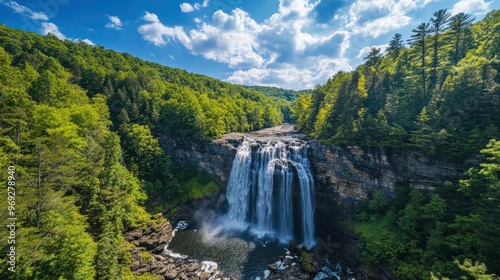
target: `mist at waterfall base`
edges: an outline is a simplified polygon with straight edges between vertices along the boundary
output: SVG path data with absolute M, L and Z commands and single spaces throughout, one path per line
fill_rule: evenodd
M 173 252 L 180 253 L 188 256 L 188 259 L 195 259 L 199 261 L 211 261 L 217 263 L 220 270 L 236 279 L 264 279 L 266 275 L 267 265 L 273 262 L 273 257 L 286 254 L 286 247 L 275 239 L 267 238 L 256 238 L 247 231 L 243 232 L 232 232 L 227 230 L 223 230 L 221 226 L 217 226 L 213 220 L 214 224 L 197 225 L 200 227 L 191 224 L 185 229 L 177 232 L 167 248 Z
M 291 141 L 286 143 L 281 141 L 260 142 L 246 138 L 241 144 L 234 159 L 227 188 L 226 196 L 229 207 L 226 214 L 219 215 L 212 209 L 201 208 L 194 216 L 192 223 L 184 230 L 178 231 L 169 245 L 169 249 L 175 252 L 187 255 L 191 258 L 217 262 L 221 270 L 239 279 L 252 279 L 265 278 L 266 274 L 267 264 L 274 262 L 274 258 L 287 253 L 288 242 L 293 240 L 297 243 L 304 243 L 310 248 L 315 245 L 314 222 L 313 180 L 307 154 L 307 148 L 304 143 Z

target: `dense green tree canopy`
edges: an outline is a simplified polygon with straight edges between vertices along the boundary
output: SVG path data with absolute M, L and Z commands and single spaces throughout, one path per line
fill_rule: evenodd
M 203 186 L 201 193 L 205 194 L 218 188 L 212 177 L 200 175 L 195 169 L 178 181 L 169 156 L 160 148 L 157 137 L 159 133 L 167 133 L 181 140 L 192 138 L 203 140 L 215 138 L 232 131 L 247 131 L 280 124 L 283 119 L 283 104 L 290 107 L 289 100 L 272 98 L 254 90 L 151 63 L 101 47 L 61 40 L 52 35 L 43 36 L 16 30 L 0 25 L 0 166 L 5 172 L 8 166 L 15 166 L 15 178 L 19 187 L 16 192 L 17 242 L 17 271 L 13 275 L 7 270 L 6 255 L 2 255 L 0 279 L 134 279 L 129 270 L 130 255 L 121 232 L 144 225 L 150 220 L 144 204 L 157 211 L 170 208 L 193 192 Z M 0 179 L 7 181 L 6 173 L 2 171 Z M 2 196 L 7 198 L 7 188 L 2 188 Z M 1 230 L 1 238 L 6 240 L 6 231 Z M 1 251 L 6 251 L 8 244 L 3 242 Z M 2 219 L 1 224 L 5 228 L 8 219 Z M 2 210 L 8 206 L 4 200 Z
M 483 21 L 471 25 L 472 15 L 458 14 L 452 17 L 445 9 L 435 12 L 429 23 L 423 23 L 414 29 L 409 41 L 412 45 L 405 49 L 401 34 L 396 34 L 389 44 L 386 55 L 381 58 L 379 49 L 372 49 L 366 58 L 366 62 L 351 73 L 338 73 L 325 84 L 316 87 L 311 95 L 304 94 L 298 98 L 294 108 L 297 125 L 300 129 L 328 144 L 380 147 L 401 147 L 418 148 L 432 155 L 451 158 L 470 156 L 480 150 L 492 138 L 500 138 L 500 99 L 498 51 L 499 47 L 498 28 L 500 20 L 500 11 L 490 12 Z
M 363 206 L 353 229 L 361 236 L 358 245 L 363 261 L 389 267 L 392 274 L 401 279 L 458 279 L 497 279 L 492 273 L 500 274 L 498 246 L 500 239 L 499 141 L 490 139 L 500 139 L 500 67 L 498 54 L 500 50 L 500 11 L 493 11 L 481 21 L 473 24 L 471 15 L 461 13 L 452 17 L 445 9 L 435 12 L 429 23 L 421 23 L 411 34 L 409 47 L 405 48 L 401 34 L 396 34 L 389 44 L 386 56 L 381 56 L 379 49 L 373 47 L 365 58 L 366 62 L 350 73 L 339 72 L 324 84 L 316 87 L 311 94 L 303 94 L 295 100 L 294 112 L 298 128 L 325 143 L 344 146 L 355 145 L 369 147 L 418 149 L 431 157 L 462 160 L 478 156 L 480 150 L 486 157 L 485 162 L 467 172 L 466 179 L 450 187 L 424 192 L 401 187 L 392 195 L 375 190 L 370 201 Z

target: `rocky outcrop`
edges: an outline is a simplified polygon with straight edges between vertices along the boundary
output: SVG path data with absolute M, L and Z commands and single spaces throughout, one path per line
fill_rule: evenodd
M 355 204 L 359 201 L 368 199 L 375 190 L 381 190 L 387 193 L 393 193 L 398 185 L 408 186 L 414 189 L 431 190 L 456 183 L 466 169 L 467 163 L 458 164 L 430 158 L 417 151 L 397 149 L 363 148 L 351 146 L 345 148 L 324 145 L 315 140 L 309 140 L 309 155 L 315 177 L 317 208 L 317 212 L 319 216 L 329 217 L 340 214 L 345 218 L 349 218 L 356 208 Z M 339 207 L 331 207 L 332 201 Z
M 162 220 L 160 216 L 156 225 L 151 225 L 145 228 L 131 231 L 124 233 L 125 240 L 132 244 L 129 250 L 131 254 L 133 261 L 130 267 L 131 271 L 135 274 L 140 275 L 147 273 L 158 276 L 158 279 L 163 280 L 171 279 L 173 280 L 188 279 L 199 280 L 204 279 L 231 280 L 232 278 L 226 276 L 218 270 L 217 265 L 211 262 L 201 262 L 172 257 L 162 254 L 166 246 L 173 236 L 174 230 L 169 222 Z
M 295 245 L 295 242 L 291 242 L 285 256 L 279 256 L 274 263 L 268 264 L 268 275 L 267 280 L 278 280 L 283 279 L 292 280 L 296 279 L 298 280 L 313 279 L 317 278 L 324 279 L 347 279 L 350 277 L 355 277 L 355 279 L 359 279 L 360 273 L 351 270 L 347 267 L 339 264 L 334 264 L 329 261 L 323 253 L 316 249 L 310 250 L 303 244 Z
M 294 279 L 300 280 L 313 279 L 316 274 L 320 271 L 320 267 L 312 252 L 308 251 L 306 247 L 302 244 L 297 246 L 292 242 L 290 242 L 289 247 L 285 256 L 279 256 L 274 263 L 268 264 L 268 269 L 269 275 L 266 279 L 270 280 L 287 279 L 291 280 Z
M 414 189 L 423 189 L 430 190 L 450 184 L 458 179 L 463 172 L 463 167 L 448 162 L 432 159 L 417 151 L 405 150 L 389 150 L 376 148 L 368 149 L 352 146 L 345 148 L 323 145 L 316 140 L 310 140 L 309 144 L 310 148 L 310 157 L 315 173 L 318 186 L 328 188 L 344 196 L 364 201 L 375 188 L 391 193 L 398 184 L 404 184 Z
M 194 140 L 176 141 L 176 139 L 166 134 L 161 134 L 159 137 L 160 144 L 166 152 L 172 156 L 173 161 L 177 164 L 182 166 L 189 165 L 193 165 L 215 176 L 219 179 L 223 186 L 227 184 L 233 160 L 236 154 L 238 146 L 243 139 L 243 135 L 234 135 L 230 138 L 225 138 L 212 141 L 200 141 Z
M 158 221 L 158 225 L 151 225 L 143 229 L 137 229 L 124 233 L 125 240 L 131 243 L 135 246 L 151 252 L 157 254 L 161 254 L 164 250 L 165 245 L 170 241 L 173 235 L 173 229 L 170 223 L 166 221 L 161 221 L 161 215 L 156 220 Z

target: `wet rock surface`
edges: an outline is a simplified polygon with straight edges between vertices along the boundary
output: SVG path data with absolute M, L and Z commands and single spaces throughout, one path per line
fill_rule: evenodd
M 172 155 L 172 159 L 176 164 L 183 165 L 192 164 L 205 171 L 216 176 L 220 181 L 222 186 L 226 186 L 237 149 L 245 137 L 252 137 L 257 139 L 257 143 L 275 140 L 286 142 L 297 141 L 307 142 L 309 157 L 313 170 L 315 185 L 316 209 L 318 214 L 316 218 L 322 221 L 326 218 L 334 216 L 340 216 L 344 219 L 350 219 L 354 214 L 357 202 L 367 200 L 375 190 L 381 190 L 388 193 L 393 193 L 397 185 L 407 185 L 415 189 L 429 190 L 444 187 L 458 181 L 464 172 L 472 164 L 454 163 L 430 158 L 418 151 L 399 149 L 363 148 L 355 146 L 341 147 L 325 145 L 314 139 L 310 139 L 294 130 L 292 124 L 285 124 L 249 133 L 232 133 L 224 135 L 221 139 L 210 141 L 189 141 L 179 142 L 165 135 L 160 135 L 160 142 L 165 150 Z
M 336 215 L 340 214 L 345 218 L 350 218 L 356 208 L 356 202 L 368 199 L 375 190 L 382 190 L 388 193 L 392 193 L 398 185 L 407 185 L 415 189 L 424 189 L 431 190 L 451 184 L 461 178 L 462 174 L 471 164 L 453 163 L 430 158 L 418 151 L 398 149 L 363 148 L 355 146 L 341 147 L 324 145 L 297 132 L 290 123 L 249 133 L 232 133 L 224 135 L 221 139 L 210 141 L 199 141 L 193 140 L 180 142 L 166 135 L 160 135 L 159 139 L 162 146 L 171 156 L 175 163 L 181 165 L 193 164 L 200 169 L 217 176 L 223 187 L 227 185 L 233 161 L 238 147 L 245 137 L 252 137 L 260 141 L 280 140 L 285 142 L 296 141 L 307 141 L 309 148 L 309 159 L 313 168 L 317 206 L 321 209 L 323 203 L 326 208 L 336 208 Z
M 257 138 L 263 142 L 280 140 L 286 142 L 302 139 L 304 135 L 295 131 L 293 124 L 283 124 L 279 126 L 246 133 L 232 133 L 224 135 L 222 138 L 211 141 L 187 140 L 179 141 L 172 137 L 166 134 L 160 134 L 158 139 L 161 145 L 166 152 L 172 156 L 172 160 L 177 164 L 182 166 L 189 165 L 194 165 L 203 170 L 215 176 L 219 179 L 223 186 L 227 185 L 228 180 L 234 158 L 237 152 L 237 149 L 245 137 Z
M 157 221 L 156 225 L 152 224 L 146 228 L 133 230 L 125 233 L 125 240 L 131 243 L 129 250 L 133 260 L 130 266 L 131 270 L 134 274 L 139 275 L 147 273 L 158 276 L 158 279 L 163 280 L 191 279 L 195 280 L 202 279 L 232 280 L 233 278 L 224 275 L 217 267 L 216 263 L 169 257 L 171 256 L 161 254 L 166 246 L 173 236 L 174 230 L 169 222 L 164 220 L 161 216 L 157 216 Z
M 265 279 L 274 280 L 278 280 L 313 279 L 319 277 L 316 279 L 338 279 L 337 277 L 344 279 L 350 279 L 350 277 L 356 277 L 361 275 L 357 272 L 353 272 L 345 266 L 334 264 L 327 259 L 325 254 L 321 253 L 317 249 L 313 248 L 310 250 L 303 244 L 295 245 L 295 242 L 289 242 L 289 249 L 285 256 L 279 256 L 274 263 L 268 265 L 268 277 Z
M 284 279 L 282 280 L 303 279 L 313 279 L 319 268 L 319 264 L 313 260 L 313 254 L 307 250 L 305 246 L 301 244 L 297 247 L 292 241 L 289 245 L 289 250 L 285 256 L 279 256 L 274 263 L 268 265 L 269 275 L 266 279 L 273 280 Z
M 216 141 L 204 141 L 192 140 L 178 141 L 174 138 L 165 134 L 159 136 L 159 143 L 167 153 L 171 155 L 174 163 L 181 166 L 192 165 L 197 166 L 199 170 L 203 170 L 217 177 L 224 187 L 227 184 L 233 160 L 240 142 L 243 138 L 235 139 L 231 139 Z

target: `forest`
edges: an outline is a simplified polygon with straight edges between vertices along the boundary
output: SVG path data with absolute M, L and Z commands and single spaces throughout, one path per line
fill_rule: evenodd
M 174 168 L 170 158 L 160 147 L 157 137 L 158 133 L 168 133 L 181 141 L 185 139 L 212 139 L 232 131 L 248 131 L 280 124 L 283 119 L 282 108 L 291 107 L 288 100 L 269 97 L 257 91 L 148 62 L 101 47 L 59 39 L 52 35 L 41 36 L 0 25 L 0 151 L 1 181 L 14 180 L 18 186 L 13 210 L 17 220 L 17 248 L 16 279 L 150 279 L 132 275 L 129 266 L 131 259 L 121 232 L 150 223 L 150 213 L 173 209 L 178 203 L 214 190 L 219 186 L 210 176 L 187 167 L 183 170 Z M 0 263 L 0 279 L 12 279 L 6 261 Z M 7 240 L 8 231 L 1 230 L 1 240 Z M 9 205 L 4 199 L 1 209 L 7 209 Z M 6 252 L 10 245 L 5 242 L 1 246 Z M 7 198 L 7 188 L 2 188 L 2 196 Z M 2 219 L 2 229 L 8 224 L 7 219 Z M 7 172 L 10 165 L 16 170 Z
M 446 188 L 433 191 L 411 190 L 403 185 L 392 195 L 376 191 L 369 202 L 360 204 L 357 222 L 349 222 L 347 227 L 361 236 L 357 248 L 365 261 L 387 268 L 400 279 L 455 279 L 460 276 L 466 279 L 498 279 L 492 273 L 500 274 L 500 257 L 498 247 L 500 240 L 500 89 L 500 11 L 493 11 L 476 24 L 472 15 L 461 13 L 453 16 L 444 8 L 435 12 L 430 20 L 417 26 L 405 41 L 401 34 L 395 34 L 386 50 L 372 48 L 362 65 L 350 73 L 339 72 L 326 83 L 315 88 L 311 94 L 303 94 L 295 101 L 294 110 L 298 128 L 328 145 L 346 146 L 350 145 L 394 149 L 416 149 L 429 156 L 463 163 L 467 159 L 480 158 L 481 164 L 470 169 L 463 180 Z
M 312 90 L 300 92 L 268 87 L 245 87 L 149 62 L 99 46 L 59 39 L 53 35 L 42 36 L 0 25 L 0 182 L 16 181 L 15 207 L 11 208 L 16 217 L 16 279 L 157 279 L 150 275 L 133 276 L 129 267 L 131 257 L 122 232 L 149 224 L 153 213 L 177 210 L 178 204 L 220 188 L 220 182 L 191 166 L 177 167 L 159 145 L 158 135 L 165 132 L 180 141 L 189 139 L 210 140 L 235 131 L 244 132 L 277 125 L 284 121 L 295 122 L 298 129 L 328 145 L 419 150 L 430 157 L 460 162 L 470 158 L 477 161 L 460 182 L 435 191 L 412 190 L 402 185 L 392 195 L 376 191 L 368 202 L 359 204 L 358 219 L 345 223 L 347 228 L 361 237 L 356 248 L 363 260 L 375 266 L 386 267 L 399 279 L 442 279 L 464 277 L 474 279 L 494 279 L 500 272 L 500 127 L 500 11 L 493 11 L 476 24 L 472 15 L 461 13 L 453 16 L 446 10 L 439 10 L 428 22 L 418 25 L 405 41 L 402 34 L 395 34 L 386 50 L 372 48 L 364 63 L 351 72 L 340 72 Z M 2 254 L 0 279 L 11 279 L 12 275 Z M 0 239 L 7 240 L 9 232 L 1 230 Z M 3 199 L 0 208 L 5 209 L 12 205 Z M 7 228 L 8 220 L 3 218 L 0 227 Z M 2 250 L 7 252 L 10 245 L 3 241 Z M 0 195 L 7 197 L 8 188 L 2 188 Z
M 293 101 L 297 98 L 302 94 L 306 94 L 311 93 L 311 90 L 301 90 L 299 91 L 274 87 L 264 86 L 245 86 L 246 88 L 254 90 L 263 93 L 268 96 L 274 99 L 280 106 L 281 110 L 283 114 L 283 121 L 289 123 L 295 123 L 295 118 L 293 113 L 292 105 L 293 107 Z
M 500 78 L 498 74 L 500 46 L 499 29 L 499 11 L 492 12 L 483 20 L 473 25 L 472 15 L 460 13 L 452 17 L 445 9 L 436 12 L 429 22 L 418 25 L 407 40 L 408 48 L 401 34 L 395 34 L 387 49 L 372 48 L 362 65 L 352 72 L 339 72 L 324 84 L 315 88 L 312 94 L 299 96 L 294 107 L 298 127 L 303 131 L 327 144 L 420 149 L 429 155 L 451 159 L 466 157 L 476 153 L 486 145 L 490 139 L 499 138 L 500 110 L 499 86 Z

